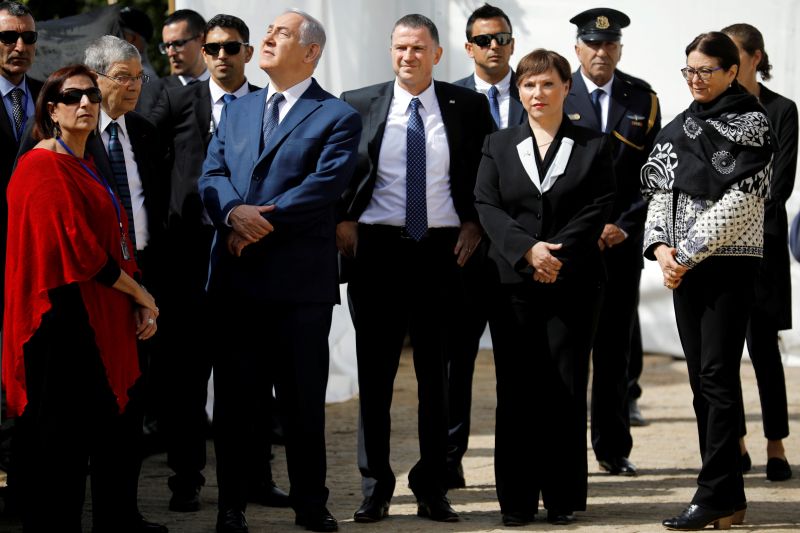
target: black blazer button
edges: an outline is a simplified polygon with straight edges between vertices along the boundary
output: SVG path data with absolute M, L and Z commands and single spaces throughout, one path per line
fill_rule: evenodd
M 541 213 L 537 212 L 536 214 L 536 218 L 539 219 L 541 219 Z
M 539 233 L 534 233 L 533 237 L 538 239 L 540 235 Z

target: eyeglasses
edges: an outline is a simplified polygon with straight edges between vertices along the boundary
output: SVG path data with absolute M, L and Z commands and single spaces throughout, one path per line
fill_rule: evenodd
M 136 76 L 129 76 L 125 75 L 121 76 L 111 76 L 103 73 L 97 72 L 97 74 L 110 79 L 121 85 L 128 86 L 137 82 L 146 83 L 149 81 L 150 77 L 149 75 L 143 73 Z
M 56 102 L 60 102 L 69 106 L 81 103 L 84 94 L 88 98 L 89 102 L 96 105 L 102 101 L 102 94 L 99 88 L 93 87 L 85 89 L 68 89 L 60 93 L 56 99 Z
M 168 51 L 168 49 L 172 47 L 176 52 L 180 52 L 184 49 L 185 44 L 200 37 L 200 35 L 196 35 L 186 39 L 181 39 L 168 42 L 163 42 L 159 43 L 158 47 L 161 54 L 166 55 Z
M 249 43 L 245 43 L 237 41 L 228 41 L 230 42 L 218 43 L 206 43 L 202 46 L 205 53 L 211 56 L 217 56 L 222 48 L 227 55 L 235 55 L 239 53 L 242 46 L 249 46 Z
M 490 46 L 493 39 L 497 42 L 499 46 L 504 46 L 509 44 L 512 39 L 512 34 L 509 32 L 499 32 L 501 33 L 489 34 L 484 34 L 473 36 L 470 41 L 482 48 Z
M 718 70 L 722 70 L 724 68 L 720 66 L 719 67 L 711 68 L 705 67 L 697 69 L 690 67 L 681 68 L 681 72 L 686 81 L 691 81 L 696 73 L 701 81 L 708 81 L 714 72 Z
M 22 38 L 23 43 L 29 45 L 36 43 L 38 38 L 38 33 L 35 31 L 28 31 L 18 32 L 13 30 L 11 31 L 0 31 L 0 41 L 5 44 L 8 45 L 16 44 L 19 38 Z

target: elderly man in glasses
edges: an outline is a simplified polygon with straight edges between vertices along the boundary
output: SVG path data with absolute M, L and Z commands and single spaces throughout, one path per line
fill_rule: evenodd
M 642 365 L 641 338 L 638 325 L 639 282 L 643 265 L 641 249 L 646 207 L 640 193 L 639 170 L 647 158 L 660 127 L 660 111 L 658 99 L 648 84 L 616 70 L 622 52 L 621 29 L 629 25 L 630 19 L 623 13 L 609 8 L 595 8 L 581 13 L 569 20 L 578 27 L 575 49 L 581 68 L 572 75 L 572 86 L 563 109 L 574 124 L 605 132 L 612 137 L 615 173 L 617 178 L 617 195 L 611 217 L 605 227 L 598 244 L 603 253 L 608 273 L 604 302 L 593 348 L 593 373 L 591 415 L 591 438 L 596 457 L 601 467 L 613 475 L 636 475 L 636 467 L 628 458 L 632 448 L 631 424 L 644 424 L 636 404 L 640 391 L 637 383 Z

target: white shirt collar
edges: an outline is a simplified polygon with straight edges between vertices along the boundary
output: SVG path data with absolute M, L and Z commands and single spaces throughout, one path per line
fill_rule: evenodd
M 304 80 L 285 90 L 282 93 L 285 99 L 285 103 L 291 105 L 295 103 L 310 86 L 313 78 L 309 77 Z M 278 92 L 272 84 L 270 84 L 267 93 L 267 101 L 269 101 L 270 97 L 277 92 Z
M 222 99 L 224 95 L 229 93 L 217 84 L 217 82 L 212 78 L 209 79 L 209 89 L 212 103 L 216 103 Z M 246 78 L 244 82 L 236 91 L 232 93 L 237 99 L 249 93 L 249 87 Z
M 418 98 L 423 108 L 429 111 L 435 109 L 435 105 L 439 106 L 436 99 L 435 86 L 433 79 L 429 86 L 421 93 L 415 96 L 410 93 L 401 87 L 396 79 L 395 81 L 393 97 L 398 103 L 402 104 L 403 108 L 407 109 L 410 103 L 413 98 Z
M 196 77 L 181 75 L 178 76 L 179 79 L 184 86 L 190 83 L 195 80 L 200 81 L 204 81 L 210 78 L 210 73 L 206 68 L 200 75 Z
M 489 89 L 494 85 L 498 90 L 500 95 L 504 95 L 510 91 L 510 86 L 512 70 L 509 67 L 509 70 L 504 78 L 497 83 L 491 84 L 480 78 L 477 73 L 473 74 L 476 91 L 483 93 L 488 93 Z
M 112 122 L 117 122 L 120 132 L 126 137 L 128 136 L 126 126 L 125 118 L 125 114 L 123 114 L 114 120 L 101 108 L 100 113 L 100 133 L 105 132 L 108 126 Z
M 591 94 L 595 89 L 599 88 L 603 90 L 606 95 L 610 96 L 611 92 L 611 88 L 614 80 L 614 76 L 613 72 L 610 79 L 607 83 L 602 86 L 598 86 L 584 74 L 582 67 L 580 73 L 583 79 L 585 85 L 589 94 Z

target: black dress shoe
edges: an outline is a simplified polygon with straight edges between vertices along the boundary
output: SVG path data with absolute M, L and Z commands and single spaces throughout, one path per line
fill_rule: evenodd
M 131 522 L 127 524 L 115 524 L 108 526 L 93 526 L 92 533 L 168 533 L 168 529 L 165 525 L 147 521 L 140 515 Z
M 338 531 L 338 522 L 329 511 L 326 507 L 317 512 L 310 512 L 296 515 L 295 524 L 300 526 L 304 526 L 306 530 L 318 532 L 333 532 Z
M 704 508 L 696 504 L 691 504 L 683 510 L 679 516 L 666 519 L 661 524 L 669 530 L 690 531 L 701 530 L 712 524 L 715 529 L 730 529 L 733 519 L 734 512 L 731 510 L 713 510 Z
M 172 495 L 169 502 L 169 510 L 176 512 L 197 512 L 200 508 L 200 499 L 199 497 L 201 486 L 197 485 L 182 485 L 177 483 L 173 483 L 171 478 L 169 485 L 172 491 Z
M 229 508 L 230 509 L 220 509 L 217 519 L 216 528 L 216 533 L 248 533 L 249 531 L 248 525 L 243 511 Z
M 602 459 L 598 461 L 601 467 L 611 475 L 634 476 L 638 473 L 636 467 L 627 457 L 618 457 L 616 458 Z
M 459 463 L 455 466 L 448 465 L 446 477 L 446 489 L 456 489 L 465 488 L 466 486 L 465 478 L 462 464 Z
M 638 406 L 638 403 L 636 399 L 631 399 L 629 402 L 629 416 L 630 426 L 635 427 L 640 427 L 647 426 L 649 423 L 643 416 Z
M 571 512 L 566 510 L 548 509 L 547 514 L 547 521 L 552 524 L 557 525 L 567 525 L 575 521 L 575 516 Z
M 274 481 L 269 481 L 258 487 L 251 487 L 248 491 L 248 501 L 260 504 L 268 507 L 285 508 L 290 506 L 289 495 L 277 486 Z
M 779 458 L 769 458 L 766 467 L 766 476 L 769 481 L 784 481 L 790 479 L 792 476 L 792 470 L 787 460 Z
M 385 500 L 373 496 L 369 496 L 364 499 L 360 507 L 354 514 L 354 521 L 358 523 L 371 523 L 379 521 L 387 517 L 389 508 L 389 502 Z
M 752 468 L 752 462 L 748 451 L 741 455 L 741 473 L 745 473 L 749 472 Z
M 502 522 L 505 527 L 521 527 L 529 524 L 535 520 L 535 513 L 523 512 L 510 512 L 502 514 Z
M 437 497 L 433 497 L 417 500 L 418 507 L 417 516 L 424 517 L 435 521 L 444 522 L 455 522 L 459 520 L 459 516 L 452 508 L 448 499 L 443 495 Z

